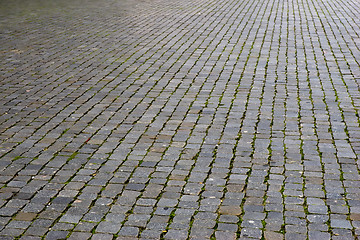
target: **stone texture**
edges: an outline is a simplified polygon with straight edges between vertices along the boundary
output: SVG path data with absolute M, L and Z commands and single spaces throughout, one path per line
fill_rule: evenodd
M 0 239 L 273 239 L 355 239 L 359 237 L 360 215 L 360 177 L 359 172 L 360 136 L 359 116 L 360 98 L 360 46 L 359 3 L 351 0 L 286 1 L 282 0 L 185 0 L 129 1 L 111 0 L 41 1 L 1 0 L 0 8 Z

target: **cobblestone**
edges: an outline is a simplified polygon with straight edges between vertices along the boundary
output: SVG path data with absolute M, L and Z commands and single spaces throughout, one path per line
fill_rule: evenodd
M 57 2 L 37 0 L 2 0 L 0 4 L 0 239 L 317 239 L 358 239 L 360 230 L 360 121 L 359 117 L 360 101 L 360 3 L 356 0 L 315 0 L 309 1 L 285 0 L 186 0 L 182 1 L 166 0 L 133 1 L 123 0 L 64 0 Z

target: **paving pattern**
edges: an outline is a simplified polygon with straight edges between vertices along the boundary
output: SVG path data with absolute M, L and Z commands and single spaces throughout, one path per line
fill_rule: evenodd
M 0 239 L 226 239 L 337 239 L 341 240 L 356 239 L 360 236 L 360 20 L 360 0 L 60 0 L 0 0 Z

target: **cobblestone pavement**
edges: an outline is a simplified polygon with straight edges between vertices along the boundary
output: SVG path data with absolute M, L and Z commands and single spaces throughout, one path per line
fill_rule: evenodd
M 0 239 L 199 239 L 357 239 L 360 234 L 360 118 L 360 0 L 40 0 L 0 0 L 0 158 Z

